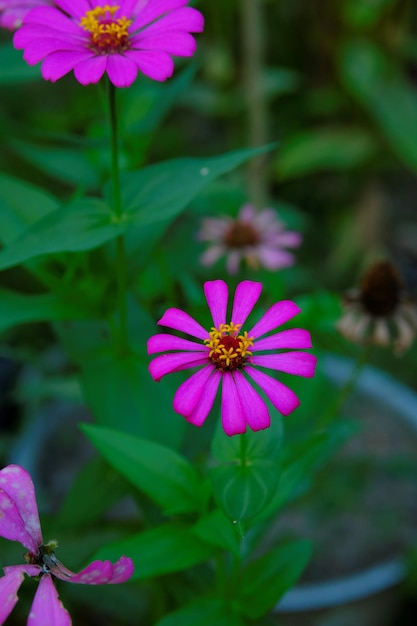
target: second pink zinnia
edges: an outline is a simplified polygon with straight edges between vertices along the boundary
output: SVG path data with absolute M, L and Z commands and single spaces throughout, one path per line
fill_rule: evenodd
M 260 367 L 311 378 L 315 373 L 316 357 L 310 353 L 298 351 L 276 352 L 288 349 L 308 349 L 312 347 L 310 333 L 302 329 L 289 329 L 263 337 L 300 313 L 299 307 L 293 301 L 283 301 L 275 303 L 256 324 L 246 331 L 243 327 L 262 291 L 261 283 L 249 281 L 240 282 L 235 293 L 231 316 L 227 318 L 228 288 L 224 281 L 217 280 L 204 283 L 204 290 L 213 321 L 213 326 L 209 332 L 184 311 L 174 308 L 168 309 L 158 323 L 196 338 L 199 342 L 168 334 L 153 335 L 148 342 L 148 354 L 167 352 L 154 358 L 149 367 L 152 377 L 158 381 L 167 374 L 195 367 L 200 368 L 178 388 L 174 398 L 174 410 L 196 426 L 201 426 L 211 410 L 220 384 L 222 385 L 222 425 L 228 436 L 246 432 L 247 424 L 254 431 L 270 427 L 270 417 L 267 405 L 253 385 L 254 382 L 282 415 L 289 415 L 299 404 L 299 400 L 292 390 L 279 381 L 258 369 Z

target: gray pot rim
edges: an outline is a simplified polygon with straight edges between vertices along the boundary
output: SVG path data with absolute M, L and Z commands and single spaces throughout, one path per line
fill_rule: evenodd
M 399 558 L 389 560 L 347 576 L 326 580 L 316 583 L 309 583 L 297 585 L 286 593 L 276 607 L 275 612 L 299 612 L 329 608 L 340 605 L 355 602 L 399 585 L 404 579 L 406 571 L 405 563 Z M 357 389 L 364 394 L 373 395 L 377 394 L 379 400 L 394 411 L 401 417 L 417 432 L 417 394 L 407 386 L 393 379 L 390 375 L 368 365 L 363 370 L 357 382 Z M 328 354 L 321 358 L 321 366 L 324 373 L 336 384 L 340 385 L 347 379 L 351 372 L 354 364 L 351 359 Z

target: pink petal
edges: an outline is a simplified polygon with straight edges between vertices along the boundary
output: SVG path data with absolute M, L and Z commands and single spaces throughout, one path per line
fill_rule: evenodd
M 212 265 L 217 262 L 218 259 L 225 253 L 225 249 L 223 245 L 213 245 L 208 248 L 200 257 L 200 261 L 203 266 L 208 266 Z
M 65 567 L 59 561 L 57 567 L 52 570 L 53 575 L 60 579 L 71 583 L 93 585 L 112 584 L 116 584 L 124 582 L 130 578 L 134 571 L 133 560 L 123 555 L 114 565 L 108 560 L 104 561 L 96 560 L 78 573 L 73 572 Z
M 0 624 L 2 625 L 10 614 L 18 600 L 17 592 L 24 578 L 24 573 L 19 567 L 8 573 L 0 579 Z
M 247 366 L 245 369 L 245 373 L 251 377 L 261 388 L 274 406 L 283 415 L 288 415 L 300 405 L 299 400 L 293 391 L 279 381 L 264 373 L 251 367 Z
M 158 325 L 165 326 L 172 329 L 180 331 L 203 340 L 203 341 L 209 337 L 209 333 L 201 325 L 185 312 L 176 308 L 170 308 L 163 314 L 162 318 L 158 321 Z
M 233 249 L 227 254 L 226 261 L 226 269 L 229 274 L 234 275 L 238 272 L 240 263 L 243 257 L 242 253 L 237 249 Z
M 74 67 L 74 73 L 75 77 L 79 83 L 85 86 L 89 84 L 96 84 L 102 77 L 106 69 L 107 57 L 106 55 L 92 56 L 91 52 L 91 57 L 78 62 Z
M 183 383 L 180 386 L 177 390 L 174 397 L 173 404 L 175 412 L 186 417 L 191 414 L 205 391 L 205 387 L 214 369 L 214 365 L 208 365 L 195 373 Z
M 27 622 L 27 626 L 71 626 L 71 619 L 69 614 L 63 606 L 59 598 L 54 584 L 50 575 L 44 575 L 40 580 Z
M 288 352 L 288 353 L 265 355 L 257 355 L 252 357 L 251 362 L 256 365 L 284 372 L 295 375 L 306 377 L 313 377 L 314 375 L 317 358 L 313 355 L 309 353 L 299 352 Z
M 206 365 L 208 362 L 208 356 L 202 358 L 200 354 L 194 354 L 186 352 L 186 353 L 165 354 L 158 356 L 150 363 L 149 368 L 152 377 L 159 382 L 164 375 L 175 372 L 201 365 Z
M 149 24 L 166 13 L 182 7 L 188 3 L 188 0 L 154 0 L 151 2 L 146 2 L 145 7 L 143 2 L 138 3 L 139 7 L 143 7 L 138 11 L 137 16 L 138 16 L 134 24 L 135 29 L 140 28 Z
M 42 64 L 42 75 L 45 80 L 56 81 L 74 69 L 75 65 L 80 62 L 88 60 L 91 56 L 91 51 L 85 51 L 76 52 L 68 51 L 57 51 L 57 52 L 49 54 Z
M 192 413 L 186 416 L 187 421 L 198 427 L 202 425 L 207 417 L 213 405 L 222 376 L 222 375 L 219 371 L 215 369 L 208 381 L 204 389 L 204 391 Z
M 124 88 L 128 87 L 136 80 L 138 72 L 138 68 L 136 63 L 128 57 L 122 55 L 114 54 L 107 57 L 107 73 L 112 83 L 119 88 Z
M 229 371 L 223 374 L 222 385 L 222 407 L 221 416 L 223 428 L 225 432 L 228 436 L 232 436 L 236 434 L 243 434 L 246 430 L 246 421 L 239 398 L 237 387 L 232 375 Z
M 125 56 L 133 60 L 141 72 L 152 79 L 163 82 L 173 75 L 174 68 L 174 64 L 172 59 L 168 53 L 159 50 L 151 51 L 145 51 L 132 49 L 125 52 Z
M 92 4 L 89 0 L 55 0 L 55 4 L 59 7 L 65 12 L 75 18 L 77 22 L 84 16 L 87 11 L 102 3 L 96 2 Z
M 294 255 L 284 250 L 278 250 L 271 247 L 267 245 L 262 245 L 257 248 L 257 255 L 260 262 L 266 269 L 273 270 L 277 270 L 286 267 L 288 267 L 294 264 Z
M 256 338 L 265 334 L 283 324 L 299 313 L 301 310 L 294 302 L 283 300 L 272 305 L 259 321 L 247 334 Z
M 270 415 L 266 404 L 253 387 L 247 380 L 242 373 L 237 370 L 233 373 L 240 400 L 240 404 L 244 413 L 246 421 L 252 430 L 257 431 L 270 427 Z
M 204 283 L 204 291 L 209 309 L 212 316 L 214 327 L 218 328 L 220 324 L 226 323 L 228 296 L 228 288 L 226 283 L 222 280 L 216 280 L 212 281 L 208 281 Z
M 3 497 L 0 505 L 0 509 L 6 517 L 0 518 L 0 525 L 9 514 L 9 524 L 14 525 L 16 531 L 18 535 L 14 538 L 3 535 L 7 538 L 19 541 L 32 552 L 36 552 L 38 547 L 43 542 L 36 499 L 35 490 L 32 480 L 28 472 L 18 465 L 10 465 L 0 470 L 0 494 L 9 496 L 9 500 Z M 16 508 L 10 507 L 11 502 Z M 24 525 L 22 530 L 21 526 L 22 522 Z
M 147 349 L 149 355 L 161 352 L 174 350 L 197 351 L 202 352 L 206 356 L 208 349 L 204 344 L 192 341 L 173 335 L 162 333 L 153 336 L 148 340 Z
M 169 54 L 179 56 L 192 56 L 196 49 L 197 45 L 193 36 L 187 33 L 177 32 L 170 32 L 166 34 L 164 33 L 159 35 L 155 35 L 151 37 L 145 37 L 142 32 L 132 40 L 133 48 L 141 50 L 156 50 L 163 51 Z
M 249 281 L 243 281 L 238 284 L 235 292 L 232 315 L 231 320 L 236 324 L 244 324 L 251 311 L 258 300 L 262 290 L 262 284 L 257 282 Z
M 40 25 L 48 29 L 50 34 L 53 32 L 59 32 L 66 36 L 70 35 L 82 37 L 84 32 L 80 27 L 78 23 L 76 23 L 54 7 L 39 6 L 33 8 L 26 16 L 22 28 L 17 31 L 24 30 L 28 26 Z
M 309 332 L 303 329 L 289 329 L 256 341 L 251 349 L 252 352 L 257 352 L 263 350 L 273 350 L 285 348 L 286 349 L 290 348 L 295 349 L 305 349 L 312 348 L 311 336 Z
M 190 33 L 202 32 L 204 27 L 204 19 L 202 14 L 197 10 L 191 7 L 184 7 L 168 13 L 139 32 L 139 35 L 146 38 L 163 35 L 170 39 L 172 34 L 181 32 Z M 134 33 L 138 27 L 137 23 L 140 19 L 140 15 L 138 20 L 132 24 L 131 29 Z

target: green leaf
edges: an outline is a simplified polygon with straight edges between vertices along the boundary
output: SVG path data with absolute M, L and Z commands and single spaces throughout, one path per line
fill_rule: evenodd
M 15 50 L 11 42 L 0 46 L 0 85 L 11 85 L 29 82 L 41 79 L 40 67 L 31 67 L 22 59 L 22 51 Z
M 356 27 L 369 27 L 375 24 L 384 12 L 395 4 L 398 0 L 345 0 L 344 5 L 344 14 L 349 23 Z
M 274 148 L 270 145 L 262 148 L 240 150 L 216 157 L 200 159 L 192 158 L 181 158 L 149 166 L 137 172 L 126 173 L 122 177 L 122 187 L 123 205 L 132 223 L 126 235 L 127 251 L 136 263 L 143 263 L 155 244 L 161 237 L 171 223 L 201 191 L 207 185 L 220 176 L 234 169 L 250 158 Z
M 57 522 L 60 526 L 64 526 L 74 530 L 76 526 L 88 524 L 96 520 L 113 505 L 129 492 L 128 484 L 99 456 L 82 467 L 65 498 L 60 510 Z
M 118 221 L 105 203 L 97 199 L 91 198 L 86 199 L 71 203 L 51 212 L 36 222 L 14 241 L 0 252 L 0 269 L 5 269 L 46 254 L 90 250 L 114 238 L 123 233 L 127 223 Z
M 90 317 L 94 315 L 94 311 L 88 307 L 85 303 L 76 302 L 61 298 L 54 294 L 26 295 L 4 289 L 0 289 L 0 333 L 5 331 L 17 325 L 30 322 L 55 321 L 62 320 L 81 319 Z
M 182 526 L 178 524 L 166 524 L 103 547 L 94 555 L 94 559 L 105 559 L 116 560 L 123 554 L 132 558 L 134 565 L 134 572 L 131 580 L 138 580 L 185 570 L 211 558 L 213 548 L 196 536 L 191 527 Z
M 376 148 L 373 136 L 361 129 L 349 128 L 334 128 L 308 131 L 291 138 L 280 150 L 276 160 L 276 170 L 281 179 L 285 180 L 325 170 L 335 171 L 342 171 L 361 166 L 374 155 Z
M 73 186 L 91 189 L 98 187 L 100 180 L 100 172 L 94 166 L 87 153 L 77 148 L 63 147 L 62 144 L 51 145 L 33 144 L 19 140 L 14 140 L 9 143 L 13 151 L 39 170 L 51 177 Z
M 340 59 L 340 70 L 344 81 L 347 87 L 354 96 L 368 111 L 373 117 L 394 151 L 410 168 L 417 169 L 417 92 L 401 72 L 397 64 L 379 48 L 368 40 L 352 41 L 343 47 Z
M 228 551 L 240 557 L 240 541 L 238 535 L 233 526 L 231 520 L 226 517 L 220 509 L 216 509 L 198 521 L 195 526 L 194 532 L 205 541 L 210 544 Z
M 297 540 L 284 543 L 271 550 L 266 554 L 247 565 L 242 573 L 238 599 L 239 607 L 242 613 L 252 619 L 259 619 L 275 606 L 284 593 L 294 585 L 303 571 L 311 556 L 312 549 L 310 542 Z
M 58 201 L 53 196 L 42 189 L 13 177 L 4 174 L 0 174 L 0 221 L 1 225 L 0 238 L 1 243 L 5 245 L 16 239 L 32 224 L 44 217 L 58 208 Z
M 183 457 L 169 448 L 157 443 L 131 436 L 121 432 L 91 425 L 83 424 L 82 429 L 95 446 L 109 463 L 130 482 L 160 506 L 166 515 L 170 515 L 195 511 L 199 509 L 201 496 L 200 479 L 192 465 Z
M 213 441 L 212 452 L 218 464 L 210 473 L 215 499 L 226 515 L 234 522 L 238 522 L 249 519 L 260 512 L 266 506 L 273 496 L 277 488 L 280 476 L 280 461 L 282 438 L 282 421 L 275 414 L 270 427 L 264 431 L 254 432 L 250 431 L 241 436 L 227 437 L 219 426 Z
M 230 606 L 223 599 L 213 598 L 202 598 L 192 603 L 187 606 L 166 616 L 161 620 L 157 622 L 156 626 L 197 626 L 227 626 L 244 626 L 240 618 Z

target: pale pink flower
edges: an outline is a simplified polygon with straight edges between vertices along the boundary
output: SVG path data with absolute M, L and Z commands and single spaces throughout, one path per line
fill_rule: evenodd
M 270 417 L 267 404 L 252 385 L 256 384 L 279 412 L 288 416 L 300 403 L 294 392 L 281 382 L 258 369 L 266 368 L 306 377 L 313 377 L 317 358 L 310 353 L 298 351 L 281 352 L 285 349 L 312 348 L 310 333 L 302 329 L 289 329 L 264 337 L 300 312 L 299 307 L 292 301 L 277 302 L 246 332 L 243 327 L 262 291 L 261 283 L 249 281 L 240 282 L 236 289 L 231 315 L 227 317 L 228 287 L 223 280 L 215 280 L 204 283 L 204 291 L 213 322 L 212 330 L 206 330 L 188 314 L 180 309 L 169 308 L 157 324 L 185 333 L 199 341 L 191 340 L 169 334 L 156 334 L 148 340 L 148 354 L 169 352 L 153 359 L 149 367 L 152 377 L 157 381 L 167 374 L 199 366 L 198 371 L 179 386 L 174 398 L 174 410 L 196 426 L 201 426 L 211 410 L 220 384 L 222 388 L 222 425 L 228 436 L 246 432 L 247 424 L 254 431 L 270 427 Z
M 20 27 L 25 16 L 33 7 L 42 5 L 49 6 L 54 4 L 53 0 L 0 0 L 0 27 L 11 30 L 15 30 Z
M 71 572 L 57 560 L 53 551 L 57 544 L 54 540 L 44 545 L 39 518 L 34 487 L 31 477 L 21 466 L 9 465 L 0 471 L 0 536 L 13 541 L 18 541 L 29 551 L 25 556 L 27 564 L 3 567 L 5 574 L 0 580 L 0 626 L 4 624 L 18 600 L 17 592 L 23 580 L 25 574 L 40 579 L 28 620 L 28 626 L 71 626 L 71 618 L 59 599 L 55 586 L 55 580 L 59 579 L 74 583 L 94 585 L 123 583 L 132 576 L 133 570 L 133 561 L 124 555 L 114 565 L 109 561 L 95 561 L 78 573 Z
M 192 56 L 196 48 L 195 38 L 189 33 L 202 32 L 204 23 L 203 16 L 196 9 L 186 6 L 189 0 L 106 0 L 56 0 L 53 7 L 40 6 L 33 9 L 26 15 L 21 26 L 14 36 L 14 47 L 24 50 L 24 58 L 30 66 L 42 62 L 42 75 L 45 80 L 55 81 L 73 70 L 76 79 L 83 85 L 98 82 L 105 72 L 116 87 L 128 87 L 134 82 L 139 71 L 156 81 L 164 81 L 172 75 L 175 67 L 171 56 Z
M 268 208 L 258 211 L 252 206 L 247 204 L 241 207 L 238 216 L 234 219 L 228 216 L 217 218 L 205 218 L 198 236 L 200 240 L 209 242 L 211 244 L 201 257 L 201 263 L 206 266 L 213 265 L 221 256 L 226 256 L 226 270 L 231 274 L 237 273 L 242 259 L 246 261 L 249 267 L 256 269 L 262 266 L 269 270 L 277 270 L 292 265 L 295 257 L 285 249 L 299 247 L 302 240 L 301 235 L 297 232 L 286 230 L 284 223 L 278 219 L 275 209 Z

